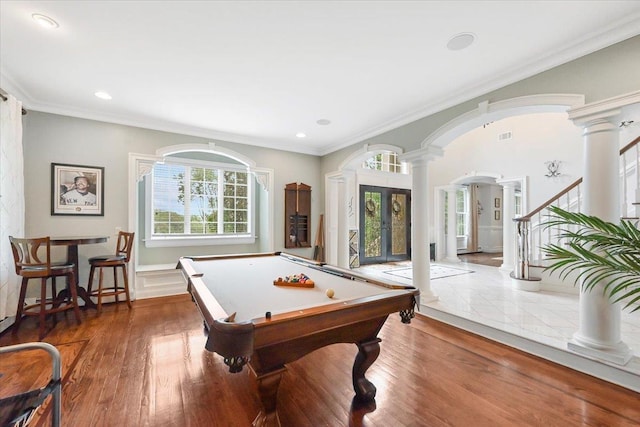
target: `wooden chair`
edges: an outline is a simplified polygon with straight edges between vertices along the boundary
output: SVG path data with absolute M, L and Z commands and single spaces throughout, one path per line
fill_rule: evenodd
M 73 309 L 77 323 L 81 323 L 79 308 L 77 301 L 77 291 L 73 263 L 52 263 L 50 252 L 50 237 L 34 238 L 16 238 L 9 236 L 13 254 L 16 274 L 22 277 L 22 281 L 14 329 L 15 334 L 18 330 L 23 316 L 39 316 L 39 339 L 42 340 L 45 335 L 46 315 Z M 39 302 L 25 306 L 25 298 L 29 279 L 41 278 L 40 298 Z M 56 278 L 61 276 L 66 276 L 68 289 L 66 300 L 60 301 L 56 299 L 57 295 Z M 47 299 L 47 281 L 51 277 L 51 298 Z M 54 315 L 54 325 L 57 320 Z
M 103 297 L 112 296 L 115 298 L 115 303 L 119 302 L 118 295 L 125 294 L 127 304 L 130 309 L 131 307 L 128 278 L 127 266 L 130 260 L 134 239 L 134 233 L 119 231 L 115 254 L 109 255 L 96 256 L 89 259 L 91 267 L 87 291 L 90 296 L 97 297 L 98 301 L 97 306 L 98 313 L 101 313 Z M 103 274 L 103 268 L 113 268 L 114 280 L 113 286 L 104 287 Z M 98 290 L 92 291 L 95 269 L 100 269 L 99 276 Z M 122 269 L 123 279 L 123 285 L 121 288 L 118 283 L 117 272 L 118 267 Z

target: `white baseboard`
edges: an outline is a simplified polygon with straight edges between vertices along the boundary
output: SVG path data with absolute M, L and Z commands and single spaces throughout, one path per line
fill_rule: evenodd
M 0 321 L 0 333 L 4 332 L 6 330 L 10 327 L 15 323 L 15 316 L 9 316 L 4 319 Z

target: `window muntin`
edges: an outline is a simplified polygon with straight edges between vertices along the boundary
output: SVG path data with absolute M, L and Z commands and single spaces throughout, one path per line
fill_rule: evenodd
M 465 188 L 456 191 L 456 203 L 455 207 L 456 213 L 456 236 L 464 236 L 468 234 L 468 222 L 469 217 L 468 200 L 468 190 Z
M 515 210 L 514 214 L 516 218 L 522 217 L 523 213 L 522 212 L 522 195 L 521 191 L 516 191 L 514 195 L 515 203 L 515 205 L 514 210 Z
M 151 196 L 151 211 L 153 215 L 151 220 L 150 235 L 151 239 L 157 238 L 178 237 L 187 238 L 248 236 L 251 232 L 252 186 L 248 171 L 231 165 L 197 162 L 182 159 L 178 162 L 167 162 L 155 165 L 152 173 Z
M 398 158 L 397 153 L 390 151 L 384 151 L 386 152 L 379 153 L 365 160 L 362 165 L 362 168 L 366 169 L 382 171 L 396 173 L 402 173 L 402 169 L 401 164 Z

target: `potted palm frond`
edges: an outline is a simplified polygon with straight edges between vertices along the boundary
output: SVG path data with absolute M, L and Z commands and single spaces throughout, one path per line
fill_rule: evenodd
M 563 244 L 546 244 L 542 249 L 552 264 L 545 269 L 551 272 L 558 272 L 561 279 L 566 279 L 571 273 L 576 272 L 575 283 L 582 283 L 583 291 L 593 291 L 597 284 L 602 283 L 602 290 L 613 303 L 625 301 L 624 309 L 631 308 L 631 313 L 640 309 L 640 231 L 634 222 L 627 220 L 621 220 L 620 224 L 607 222 L 595 216 L 566 211 L 558 207 L 549 207 L 550 217 L 545 227 L 558 227 L 559 231 L 557 236 Z

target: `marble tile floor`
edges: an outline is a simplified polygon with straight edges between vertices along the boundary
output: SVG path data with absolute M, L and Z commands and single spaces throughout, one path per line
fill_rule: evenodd
M 570 353 L 566 345 L 579 326 L 579 295 L 545 291 L 531 292 L 514 289 L 508 273 L 494 267 L 464 262 L 458 263 L 436 262 L 437 265 L 473 270 L 473 273 L 456 275 L 431 280 L 431 289 L 438 298 L 435 302 L 423 302 L 422 310 L 425 314 L 436 313 L 439 320 L 456 319 L 478 325 L 486 331 L 494 330 L 504 332 L 504 336 L 512 336 Z M 621 331 L 622 339 L 634 352 L 634 356 L 627 365 L 614 367 L 632 375 L 640 375 L 640 312 L 631 313 L 626 309 L 621 316 Z M 356 270 L 363 274 L 381 277 L 388 281 L 410 284 L 412 280 L 384 273 L 393 268 L 410 266 L 410 260 L 399 264 L 385 264 L 360 267 Z M 499 340 L 509 344 L 509 338 Z M 484 335 L 492 338 L 490 333 Z M 458 323 L 454 320 L 447 323 Z

